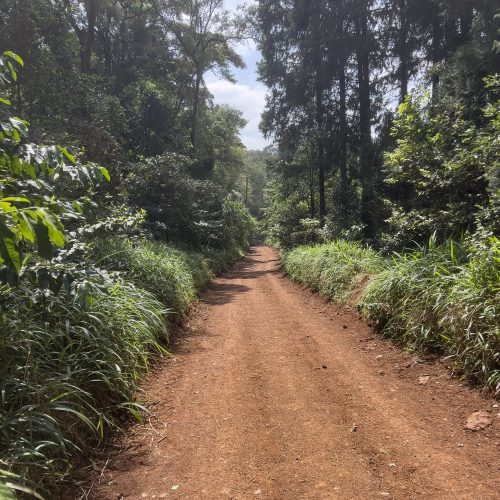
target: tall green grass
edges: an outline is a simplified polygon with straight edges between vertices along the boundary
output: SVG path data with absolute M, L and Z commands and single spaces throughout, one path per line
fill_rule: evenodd
M 292 279 L 302 283 L 337 302 L 346 303 L 367 278 L 382 268 L 383 260 L 376 252 L 358 243 L 339 240 L 324 244 L 298 247 L 282 255 L 282 262 L 285 270 Z
M 97 241 L 94 244 L 94 259 L 98 265 L 113 271 L 120 271 L 128 280 L 150 292 L 175 314 L 184 314 L 195 299 L 198 291 L 202 289 L 216 274 L 224 270 L 232 262 L 243 255 L 241 249 L 233 247 L 224 250 L 206 249 L 202 251 L 182 250 L 161 242 L 155 242 L 144 240 L 134 242 L 121 238 Z
M 107 429 L 119 426 L 123 411 L 129 411 L 137 417 L 139 408 L 134 400 L 134 393 L 153 353 L 163 351 L 160 343 L 166 335 L 164 306 L 149 293 L 120 280 L 104 289 L 96 289 L 91 295 L 85 310 L 66 296 L 56 296 L 43 292 L 35 296 L 31 292 L 24 294 L 19 289 L 14 293 L 6 287 L 0 288 L 0 301 L 2 308 L 0 319 L 0 462 L 0 479 L 12 484 L 46 492 L 59 480 L 71 473 L 73 457 L 88 449 L 103 437 Z
M 145 241 L 131 242 L 122 238 L 95 242 L 93 246 L 93 265 L 111 272 L 107 285 L 95 286 L 84 307 L 64 293 L 56 294 L 36 289 L 35 285 L 25 280 L 16 289 L 0 286 L 0 498 L 6 498 L 15 490 L 45 493 L 50 499 L 61 480 L 71 475 L 75 458 L 101 442 L 109 429 L 120 428 L 126 412 L 140 419 L 142 407 L 134 399 L 135 392 L 151 361 L 156 355 L 166 352 L 163 346 L 168 338 L 168 321 L 185 313 L 196 297 L 196 293 L 219 271 L 241 253 L 240 249 L 232 248 L 225 251 L 209 250 L 203 253 L 183 251 L 162 243 Z
M 471 380 L 500 389 L 500 241 L 493 238 L 486 247 L 474 248 L 452 242 L 437 246 L 431 241 L 429 246 L 407 254 L 395 256 L 387 269 L 373 278 L 366 289 L 361 306 L 365 315 L 375 321 L 379 329 L 389 336 L 398 339 L 414 350 L 438 352 L 449 357 L 460 371 Z
M 121 238 L 102 241 L 97 241 L 94 246 L 94 256 L 98 265 L 112 271 L 120 271 L 128 280 L 150 292 L 161 302 L 173 312 L 180 314 L 184 314 L 196 297 L 197 287 L 210 279 L 213 274 L 207 264 L 199 266 L 201 260 L 192 258 L 186 253 L 162 243 L 143 240 L 135 243 L 125 239 Z M 194 272 L 195 264 L 197 265 L 196 276 Z

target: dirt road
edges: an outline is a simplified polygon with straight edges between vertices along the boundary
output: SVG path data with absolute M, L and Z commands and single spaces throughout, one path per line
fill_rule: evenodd
M 150 403 L 155 415 L 147 425 L 135 426 L 119 444 L 121 450 L 112 455 L 104 472 L 94 477 L 101 489 L 94 488 L 88 497 L 103 499 L 175 498 L 182 499 L 363 499 L 392 498 L 481 499 L 500 498 L 500 418 L 494 401 L 466 388 L 449 376 L 444 366 L 410 356 L 375 335 L 355 313 L 336 306 L 288 281 L 280 272 L 276 253 L 268 247 L 256 247 L 233 271 L 217 281 L 203 294 L 201 303 L 186 322 L 185 331 L 173 349 L 173 357 L 156 368 L 139 397 Z M 463 429 L 467 416 L 476 410 L 490 410 L 494 423 L 484 431 L 473 432 Z M 419 384 L 419 377 L 429 376 L 427 384 Z

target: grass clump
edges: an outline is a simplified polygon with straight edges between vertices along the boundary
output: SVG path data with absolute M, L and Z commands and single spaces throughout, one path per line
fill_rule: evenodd
M 337 302 L 344 303 L 348 301 L 351 296 L 367 278 L 381 269 L 384 261 L 375 251 L 356 242 L 338 241 L 317 245 L 301 246 L 283 254 L 282 260 L 285 271 L 294 280 L 302 283 Z
M 395 256 L 390 266 L 371 280 L 364 294 L 361 307 L 367 317 L 374 320 L 383 333 L 402 342 L 413 350 L 437 352 L 449 356 L 459 370 L 471 380 L 500 390 L 500 241 L 494 237 L 487 245 L 479 248 L 450 242 L 437 246 L 432 240 L 429 246 L 407 254 Z
M 197 291 L 207 283 L 213 276 L 210 264 L 199 254 L 192 252 L 185 252 L 160 242 L 142 240 L 135 242 L 121 238 L 97 241 L 94 246 L 94 253 L 99 265 L 111 271 L 120 271 L 128 280 L 150 292 L 162 303 L 173 312 L 180 314 L 184 314 L 195 299 Z

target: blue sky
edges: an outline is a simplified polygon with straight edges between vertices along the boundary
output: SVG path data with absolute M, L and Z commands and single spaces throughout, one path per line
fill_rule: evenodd
M 219 79 L 213 74 L 206 75 L 205 81 L 209 90 L 213 95 L 216 103 L 229 105 L 242 111 L 244 117 L 248 122 L 247 126 L 240 132 L 242 141 L 248 149 L 261 149 L 270 143 L 262 135 L 258 128 L 260 117 L 265 105 L 266 88 L 257 80 L 256 65 L 262 56 L 253 42 L 245 42 L 236 48 L 237 52 L 241 55 L 246 64 L 246 68 L 234 70 L 237 81 L 236 85 Z M 225 0 L 225 8 L 235 11 L 237 6 L 243 3 L 249 4 L 254 2 L 241 0 Z

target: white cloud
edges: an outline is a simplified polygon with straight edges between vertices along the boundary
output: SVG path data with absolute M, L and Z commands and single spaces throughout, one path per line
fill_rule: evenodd
M 264 139 L 258 127 L 265 104 L 266 89 L 263 85 L 257 82 L 251 86 L 239 83 L 233 84 L 230 82 L 222 80 L 210 80 L 206 82 L 209 91 L 213 94 L 215 103 L 226 104 L 241 111 L 244 117 L 248 122 L 246 127 L 241 132 L 241 137 L 242 141 L 248 149 L 261 149 L 270 143 Z

